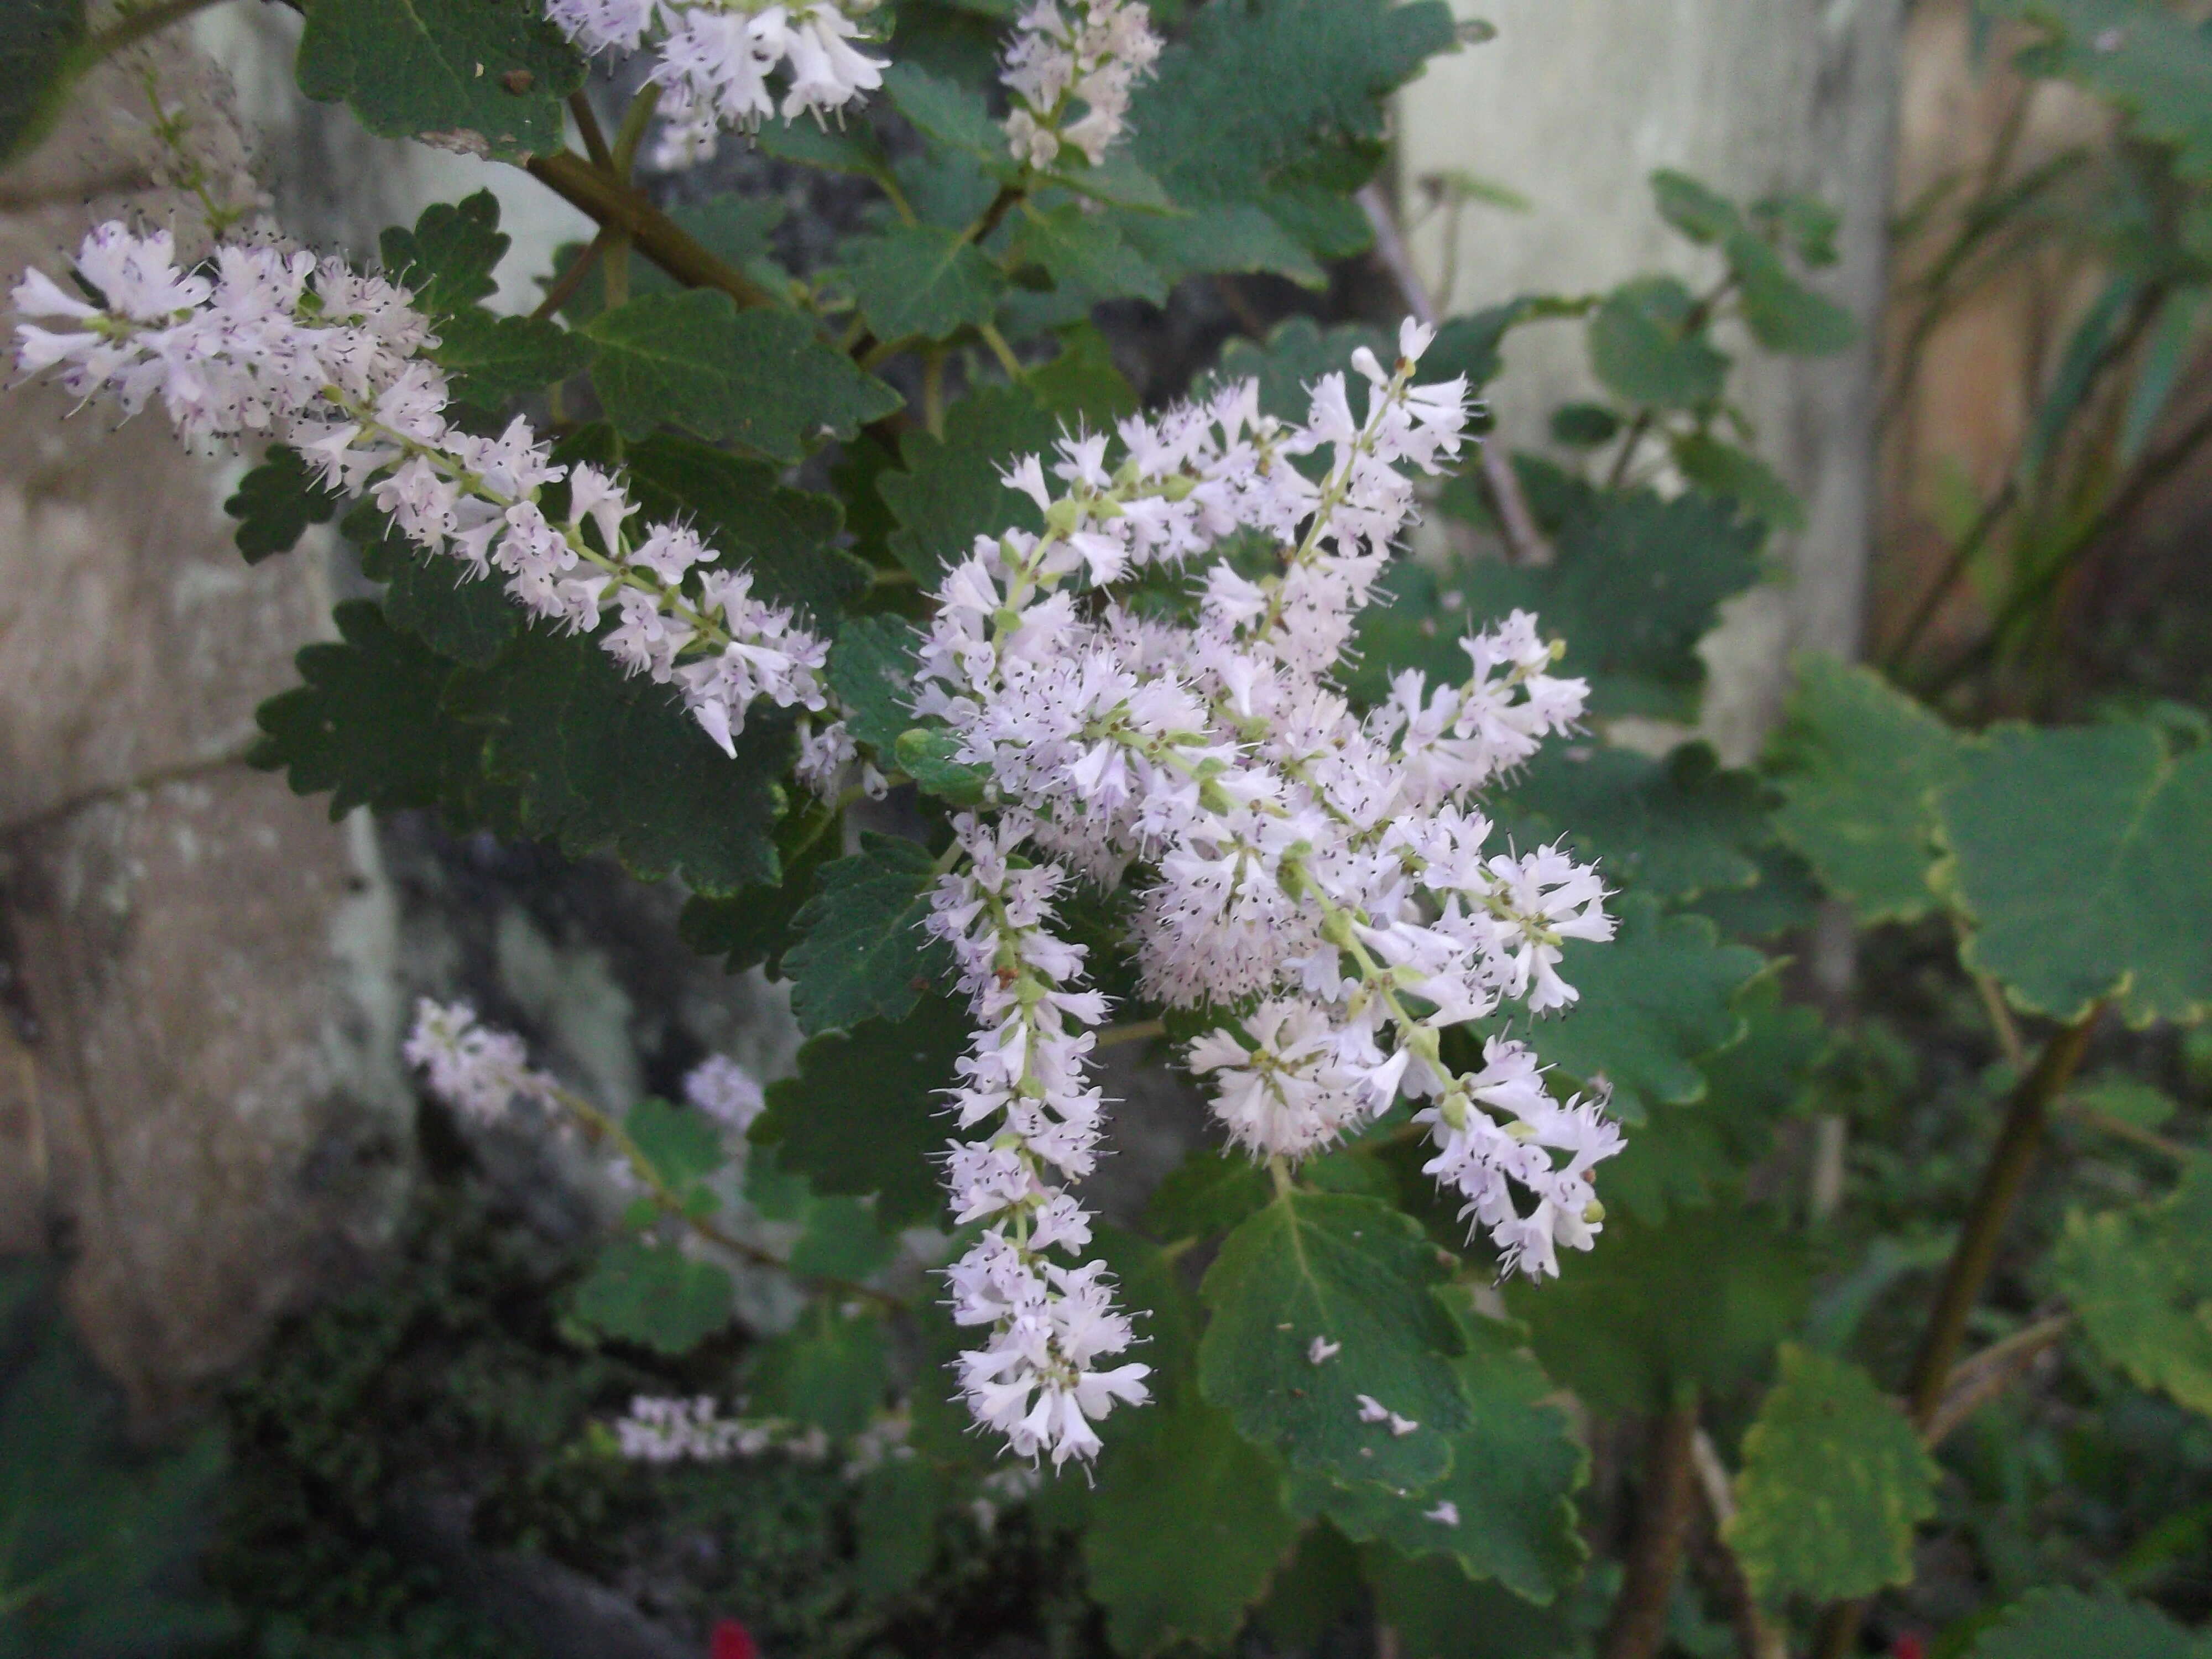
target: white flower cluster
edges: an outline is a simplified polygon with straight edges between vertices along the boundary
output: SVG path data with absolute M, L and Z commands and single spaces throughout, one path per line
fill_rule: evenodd
M 1138 1363 L 1103 1368 L 1097 1362 L 1124 1352 L 1133 1336 L 1128 1317 L 1115 1310 L 1103 1262 L 1066 1267 L 1048 1258 L 1054 1248 L 1080 1254 L 1091 1243 L 1091 1216 L 1059 1182 L 1081 1181 L 1094 1167 L 1103 1107 L 1098 1090 L 1086 1080 L 1083 1062 L 1106 1006 L 1101 993 L 1071 988 L 1080 975 L 1085 951 L 1052 935 L 1053 902 L 1067 878 L 1062 868 L 1013 855 L 1035 827 L 1014 811 L 991 823 L 964 815 L 955 824 L 967 868 L 939 884 L 927 927 L 950 945 L 979 1026 L 968 1054 L 958 1061 L 951 1104 L 961 1132 L 983 1134 L 952 1144 L 947 1168 L 957 1226 L 984 1220 L 987 1228 L 948 1273 L 956 1323 L 991 1328 L 985 1346 L 959 1357 L 961 1382 L 978 1422 L 1003 1434 L 1018 1455 L 1091 1459 L 1102 1444 L 1091 1425 L 1120 1401 L 1143 1402 L 1149 1368 Z
M 100 302 L 78 298 L 35 269 L 27 273 L 12 295 L 22 315 L 64 320 L 58 329 L 19 323 L 17 363 L 27 374 L 58 366 L 64 387 L 81 398 L 106 388 L 132 413 L 157 393 L 188 441 L 275 438 L 298 448 L 327 485 L 351 493 L 370 486 L 377 503 L 422 550 L 456 559 L 473 579 L 500 570 L 509 594 L 534 616 L 574 631 L 596 630 L 610 605 L 620 619 L 599 641 L 627 670 L 677 687 L 699 725 L 729 754 L 753 699 L 820 710 L 828 645 L 782 608 L 754 598 L 749 573 L 724 565 L 691 528 L 668 522 L 629 528 L 635 511 L 618 475 L 588 465 L 564 468 L 520 416 L 495 439 L 466 433 L 447 422 L 450 392 L 444 372 L 420 354 L 436 341 L 404 289 L 306 252 L 269 246 L 221 246 L 209 271 L 179 269 L 170 234 L 107 222 L 86 237 L 76 265 Z M 566 478 L 566 516 L 548 516 L 544 490 Z
M 1089 1218 L 1057 1182 L 1080 1180 L 1093 1160 L 1099 1103 L 1081 1068 L 1103 1000 L 1073 988 L 1084 954 L 1051 933 L 1053 902 L 1079 876 L 1109 890 L 1133 872 L 1140 893 L 1134 948 L 1146 994 L 1171 1006 L 1240 1009 L 1188 1050 L 1233 1139 L 1261 1158 L 1304 1158 L 1412 1096 L 1436 1146 L 1427 1168 L 1463 1197 L 1463 1217 L 1488 1230 L 1508 1268 L 1556 1273 L 1556 1246 L 1586 1248 L 1601 1219 L 1590 1170 L 1622 1144 L 1599 1103 L 1553 1101 L 1524 1044 L 1493 1038 L 1478 1071 L 1460 1073 L 1442 1058 L 1443 1031 L 1519 1003 L 1538 1014 L 1575 1000 L 1559 972 L 1563 941 L 1611 937 L 1597 874 L 1555 849 L 1497 851 L 1474 794 L 1580 718 L 1587 688 L 1549 673 L 1556 655 L 1523 612 L 1468 641 L 1468 678 L 1432 689 L 1409 672 L 1373 713 L 1357 715 L 1331 678 L 1414 501 L 1409 471 L 1435 472 L 1462 441 L 1465 386 L 1413 383 L 1428 331 L 1408 323 L 1393 368 L 1355 353 L 1366 410 L 1356 416 L 1345 375 L 1324 376 L 1300 427 L 1261 416 L 1250 383 L 1154 420 L 1125 421 L 1115 463 L 1103 436 L 1063 441 L 1051 476 L 1031 457 L 1007 476 L 1043 513 L 1045 533 L 985 538 L 942 578 L 916 675 L 915 712 L 951 727 L 961 761 L 989 769 L 995 805 L 957 826 L 969 867 L 943 878 L 932 927 L 953 943 L 979 1027 L 954 1100 L 963 1127 L 993 1132 L 954 1148 L 949 1169 L 957 1216 L 991 1226 L 951 1275 L 957 1318 L 994 1327 L 989 1346 L 962 1360 L 971 1410 L 1022 1452 L 1088 1457 L 1097 1441 L 1084 1419 L 1139 1395 L 1140 1368 L 1092 1369 L 1129 1340 L 1097 1267 L 1048 1265 L 1046 1250 L 1084 1251 Z M 1168 620 L 1162 591 L 1182 592 L 1184 620 Z M 1142 609 L 1124 601 L 1132 581 L 1148 585 Z
M 550 1076 L 530 1066 L 526 1049 L 520 1036 L 481 1025 L 471 1006 L 465 1001 L 444 1005 L 425 997 L 417 1000 L 414 1024 L 402 1049 L 406 1061 L 422 1071 L 432 1092 L 449 1107 L 482 1125 L 502 1118 L 518 1097 L 549 1109 L 555 1103 L 556 1085 Z
M 587 53 L 635 52 L 650 44 L 659 56 L 647 78 L 662 90 L 658 112 L 665 120 L 655 163 L 672 167 L 711 156 L 720 127 L 752 130 L 779 109 L 770 77 L 781 70 L 785 81 L 780 111 L 785 121 L 809 113 L 819 121 L 881 84 L 882 63 L 855 48 L 862 30 L 857 16 L 870 9 L 871 0 L 842 8 L 825 0 L 789 0 L 787 3 L 747 4 L 742 0 L 546 0 L 546 16 Z
M 720 1126 L 736 1145 L 744 1146 L 746 1133 L 765 1108 L 764 1093 L 760 1085 L 745 1068 L 723 1054 L 712 1054 L 686 1074 L 682 1087 L 687 1103 Z
M 1034 167 L 1055 163 L 1064 145 L 1072 145 L 1096 166 L 1123 129 L 1133 83 L 1150 70 L 1162 48 L 1142 0 L 1034 0 L 1020 15 L 1003 61 L 1001 78 L 1014 104 L 1005 125 L 1015 158 Z
M 621 1455 L 633 1461 L 663 1464 L 681 1462 L 719 1462 L 779 1450 L 806 1462 L 822 1462 L 831 1449 L 827 1434 L 817 1425 L 803 1425 L 782 1418 L 725 1418 L 710 1397 L 690 1399 L 640 1395 L 632 1399 L 628 1413 L 614 1424 Z

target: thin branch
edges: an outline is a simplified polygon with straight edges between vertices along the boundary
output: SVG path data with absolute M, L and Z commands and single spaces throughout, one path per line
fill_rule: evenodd
M 2178 1163 L 2187 1164 L 2201 1153 L 2181 1143 L 2108 1113 L 2079 1103 L 2067 1103 L 2056 1109 L 2059 1115 L 2086 1128 L 2125 1140 Z
M 1695 1443 L 1699 1401 L 1694 1387 L 1680 1389 L 1671 1405 L 1654 1419 L 1649 1433 L 1641 1486 L 1637 1496 L 1637 1522 L 1626 1563 L 1625 1578 L 1599 1646 L 1600 1659 L 1653 1659 L 1665 1635 L 1667 1615 L 1696 1500 Z
M 91 807 L 244 764 L 251 748 L 247 747 L 155 769 L 125 781 L 86 790 L 22 817 L 0 824 L 0 842 L 10 839 L 64 821 Z
M 215 4 L 222 3 L 222 0 L 156 0 L 156 3 L 129 14 L 106 30 L 88 36 L 71 56 L 78 72 L 149 36 Z
M 1922 1431 L 1923 1442 L 1931 1451 L 1986 1403 L 2014 1384 L 2044 1352 L 2058 1341 L 2075 1323 L 2072 1314 L 2061 1314 L 2036 1322 L 1974 1355 L 1951 1370 L 1938 1401 Z
M 774 297 L 744 273 L 717 258 L 637 191 L 609 177 L 580 156 L 564 153 L 531 159 L 526 166 L 532 175 L 600 224 L 627 234 L 641 254 L 685 287 L 717 289 L 730 295 L 742 307 L 775 304 Z
M 886 1309 L 899 1310 L 906 1305 L 900 1299 L 876 1288 L 833 1276 L 804 1273 L 775 1253 L 731 1236 L 705 1218 L 689 1212 L 681 1195 L 671 1188 L 624 1130 L 620 1122 L 581 1096 L 556 1085 L 551 1091 L 562 1108 L 574 1116 L 591 1139 L 609 1140 L 649 1190 L 647 1195 L 657 1207 L 710 1243 L 757 1265 L 781 1271 L 801 1283 L 842 1295 L 871 1301 Z
M 1743 1659 L 1789 1659 L 1785 1634 L 1770 1625 L 1735 1553 L 1723 1535 L 1736 1510 L 1729 1476 L 1709 1434 L 1701 1426 L 1692 1437 L 1692 1467 L 1711 1524 L 1711 1551 L 1705 1558 L 1708 1577 L 1718 1577 L 1729 1606 Z
M 616 234 L 602 228 L 547 290 L 544 298 L 531 314 L 534 319 L 550 319 L 574 295 Z
M 593 165 L 609 172 L 613 171 L 611 153 L 594 110 L 584 91 L 580 88 L 568 96 L 568 106 L 576 123 L 588 157 Z

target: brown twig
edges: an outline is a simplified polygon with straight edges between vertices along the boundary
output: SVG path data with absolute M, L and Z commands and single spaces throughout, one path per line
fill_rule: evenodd
M 1692 1437 L 1692 1467 L 1711 1524 L 1711 1550 L 1709 1576 L 1720 1578 L 1744 1659 L 1789 1659 L 1785 1635 L 1773 1628 L 1760 1608 L 1741 1565 L 1723 1534 L 1736 1510 L 1729 1474 L 1709 1434 L 1700 1427 Z
M 1599 1646 L 1600 1659 L 1653 1659 L 1664 1637 L 1668 1611 L 1696 1501 L 1695 1444 L 1699 1401 L 1694 1387 L 1680 1389 L 1670 1406 L 1654 1419 L 1649 1429 L 1641 1486 L 1637 1497 L 1637 1522 L 1626 1564 L 1625 1577 Z
M 1482 481 L 1513 564 L 1542 567 L 1552 563 L 1553 552 L 1528 504 L 1509 459 L 1487 439 L 1477 439 L 1476 445 Z M 1435 327 L 1440 319 L 1437 304 L 1420 275 L 1395 213 L 1379 181 L 1370 181 L 1359 191 L 1357 198 L 1375 235 L 1375 255 L 1393 280 L 1409 313 L 1425 326 Z
M 629 236 L 637 251 L 685 287 L 715 289 L 728 294 L 742 307 L 774 304 L 774 297 L 741 271 L 718 258 L 634 188 L 617 181 L 583 158 L 566 152 L 532 159 L 526 164 L 530 173 L 603 226 Z
M 0 823 L 0 841 L 11 840 L 31 831 L 63 822 L 90 807 L 245 764 L 252 747 L 248 746 L 158 769 L 113 784 L 98 786 L 65 798 L 53 805 L 12 821 Z
M 531 313 L 534 319 L 551 319 L 575 293 L 615 234 L 603 228 L 585 247 L 565 271 L 550 286 L 539 305 Z
M 1952 1369 L 1936 1405 L 1922 1430 L 1923 1442 L 1931 1451 L 1984 1405 L 2015 1382 L 2043 1352 L 2062 1338 L 2075 1322 L 2072 1314 L 2060 1314 L 2036 1322 L 1984 1350 Z

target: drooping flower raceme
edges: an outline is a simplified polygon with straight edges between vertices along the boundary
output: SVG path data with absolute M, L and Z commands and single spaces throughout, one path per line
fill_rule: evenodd
M 1087 1455 L 1089 1431 L 1052 1401 L 1051 1378 L 1083 1409 L 1083 1367 L 1054 1347 L 1064 1296 L 1118 1348 L 1127 1325 L 1093 1309 L 1097 1270 L 1042 1267 L 1048 1249 L 1080 1253 L 1089 1221 L 1058 1183 L 1082 1178 L 1096 1134 L 1096 1096 L 1078 1067 L 1103 1008 L 1073 986 L 1083 953 L 1050 933 L 1051 902 L 1082 878 L 1109 890 L 1133 875 L 1140 895 L 1135 949 L 1146 992 L 1170 1007 L 1247 1006 L 1186 1050 L 1232 1139 L 1259 1157 L 1300 1159 L 1410 1097 L 1435 1148 L 1427 1169 L 1455 1190 L 1510 1269 L 1556 1273 L 1556 1247 L 1586 1248 L 1602 1219 L 1590 1172 L 1622 1144 L 1599 1102 L 1554 1100 L 1525 1043 L 1494 1037 L 1472 1073 L 1444 1061 L 1442 1033 L 1519 1003 L 1537 1015 L 1575 1000 L 1559 971 L 1564 941 L 1611 937 L 1597 874 L 1553 848 L 1521 853 L 1497 847 L 1474 794 L 1580 718 L 1586 687 L 1550 673 L 1557 654 L 1523 612 L 1467 640 L 1468 678 L 1435 688 L 1411 672 L 1364 717 L 1353 711 L 1331 678 L 1414 501 L 1409 471 L 1434 471 L 1460 445 L 1465 386 L 1413 384 L 1427 331 L 1407 324 L 1394 367 L 1355 354 L 1366 410 L 1356 416 L 1345 375 L 1324 376 L 1300 427 L 1262 416 L 1251 384 L 1119 430 L 1118 454 L 1097 434 L 1063 441 L 1050 473 L 1033 457 L 1007 475 L 1042 510 L 1046 532 L 985 538 L 943 577 L 919 661 L 915 711 L 951 727 L 961 761 L 989 769 L 995 804 L 958 828 L 969 865 L 940 884 L 935 928 L 955 944 L 979 1029 L 957 1105 L 963 1126 L 988 1121 L 998 1132 L 952 1153 L 956 1212 L 992 1227 L 951 1275 L 959 1317 L 994 1325 L 991 1346 L 963 1358 L 972 1409 L 1017 1446 Z M 1182 596 L 1183 620 L 1164 620 L 1162 586 Z M 1149 585 L 1142 611 L 1125 602 L 1134 581 Z
M 550 1108 L 555 1101 L 556 1085 L 550 1076 L 530 1066 L 526 1047 L 517 1036 L 483 1026 L 466 1001 L 443 1006 L 428 998 L 418 1000 L 414 1024 L 402 1049 L 404 1060 L 422 1071 L 431 1091 L 449 1107 L 482 1125 L 501 1119 L 519 1098 Z
M 722 128 L 750 131 L 779 112 L 786 121 L 805 114 L 821 120 L 881 85 L 883 64 L 857 48 L 869 0 L 839 6 L 826 0 L 747 4 L 742 0 L 546 0 L 546 16 L 588 54 L 656 49 L 659 58 L 647 78 L 661 89 L 659 113 L 665 122 L 655 161 L 670 167 L 710 157 Z M 781 73 L 783 89 L 780 104 L 771 78 Z
M 1096 166 L 1123 129 L 1132 87 L 1152 66 L 1162 48 L 1142 0 L 1033 0 L 1021 15 L 1003 61 L 1001 79 L 1014 105 L 1005 125 L 1016 159 L 1041 168 L 1055 163 L 1064 145 L 1072 146 Z
M 420 354 L 436 342 L 404 289 L 308 253 L 271 246 L 221 246 L 209 270 L 180 270 L 170 235 L 108 222 L 84 239 L 76 269 L 105 303 L 88 302 L 33 269 L 13 292 L 18 312 L 58 324 L 19 323 L 17 362 L 27 374 L 58 367 L 63 386 L 81 398 L 107 391 L 131 413 L 158 396 L 184 437 L 205 444 L 271 437 L 299 450 L 326 485 L 350 493 L 366 489 L 417 548 L 456 560 L 471 579 L 501 572 L 508 594 L 534 616 L 574 631 L 594 630 L 610 609 L 619 620 L 597 638 L 625 670 L 675 687 L 702 727 L 728 754 L 754 699 L 821 710 L 827 645 L 783 608 L 754 596 L 750 574 L 720 560 L 691 528 L 669 522 L 637 526 L 620 474 L 588 465 L 563 467 L 520 416 L 495 438 L 467 433 L 447 422 L 450 392 L 444 372 Z M 548 516 L 546 487 L 566 482 L 566 514 Z

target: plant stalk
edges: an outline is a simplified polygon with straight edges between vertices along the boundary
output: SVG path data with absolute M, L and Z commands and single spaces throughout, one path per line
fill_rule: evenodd
M 1909 1415 L 1915 1429 L 1926 1435 L 1942 1407 L 1968 1321 L 1989 1277 L 2008 1221 L 2023 1188 L 2048 1124 L 2052 1104 L 2069 1085 L 2105 1006 L 2100 1000 L 2081 1019 L 2059 1030 L 2045 1042 L 2033 1067 L 2014 1087 L 2000 1134 L 1984 1170 L 1905 1386 Z M 1812 1649 L 1815 1659 L 1844 1659 L 1856 1647 L 1864 1603 L 1849 1601 L 1831 1605 L 1821 1619 Z
M 1672 1404 L 1650 1425 L 1638 1503 L 1637 1525 L 1626 1564 L 1625 1578 L 1599 1646 L 1600 1659 L 1653 1659 L 1663 1640 L 1668 1608 L 1698 1492 L 1695 1455 L 1699 1401 L 1694 1385 L 1679 1389 Z
M 774 297 L 739 270 L 717 258 L 639 192 L 608 176 L 580 156 L 566 154 L 532 158 L 526 165 L 532 175 L 605 227 L 624 234 L 640 253 L 686 287 L 717 289 L 729 295 L 742 307 L 773 305 Z

